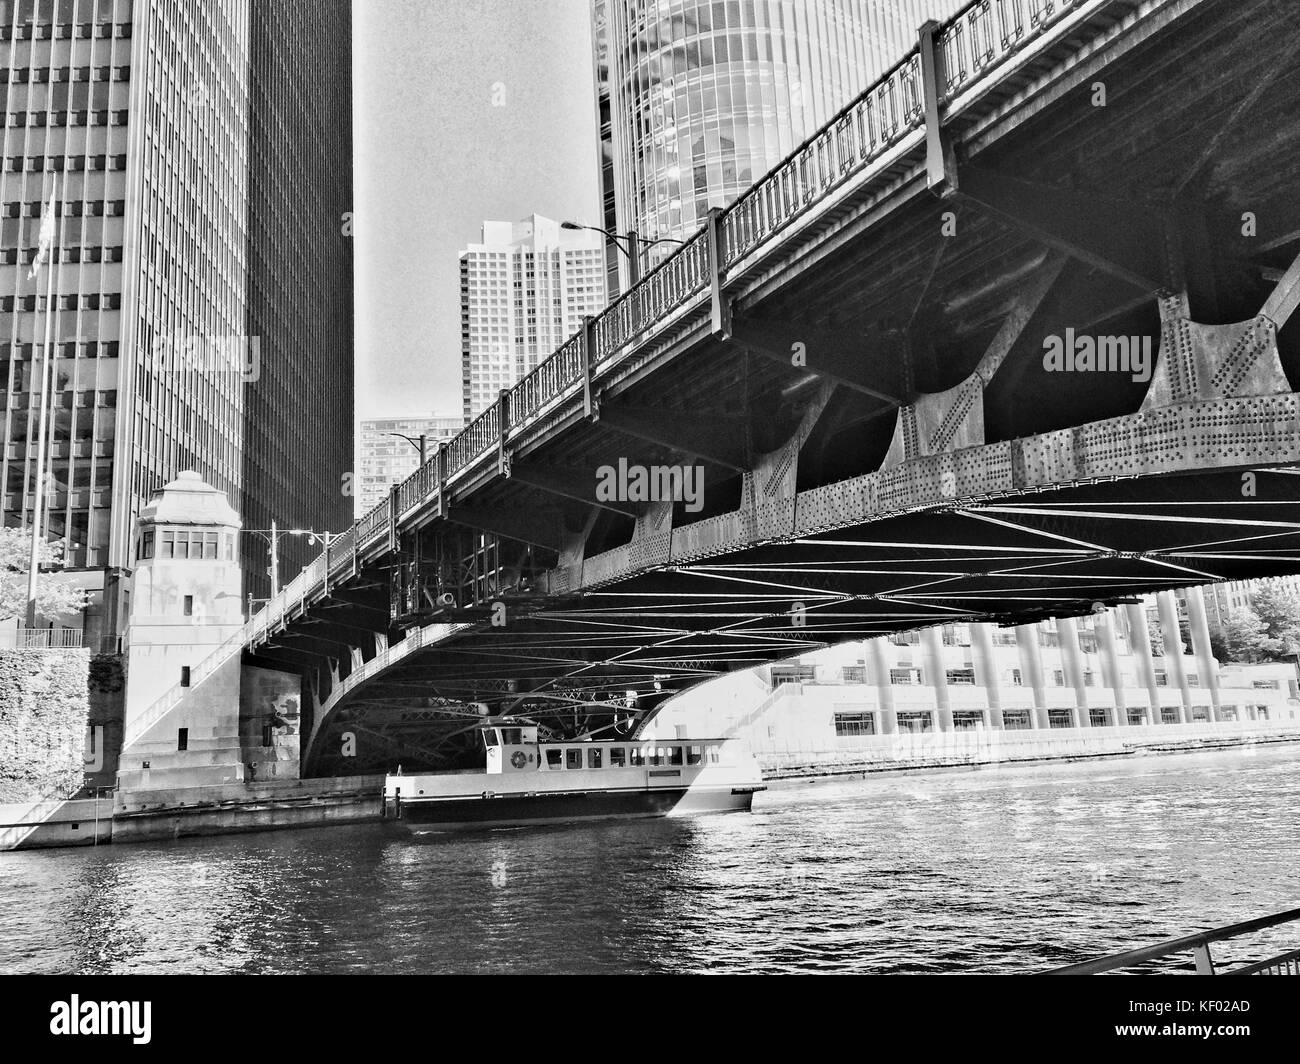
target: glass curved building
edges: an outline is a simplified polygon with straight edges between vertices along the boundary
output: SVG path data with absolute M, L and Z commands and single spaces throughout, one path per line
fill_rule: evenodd
M 623 232 L 635 230 L 646 242 L 665 237 L 681 239 L 700 228 L 711 206 L 726 206 L 914 47 L 920 23 L 952 14 L 961 0 L 593 0 L 594 47 L 603 156 L 601 160 L 606 228 Z M 614 258 L 610 258 L 610 291 L 625 288 L 626 275 L 615 285 Z M 672 249 L 661 245 L 648 253 L 652 263 Z

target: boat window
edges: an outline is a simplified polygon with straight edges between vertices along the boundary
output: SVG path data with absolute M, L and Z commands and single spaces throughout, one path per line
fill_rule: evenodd
M 521 734 L 521 729 L 515 728 L 502 729 L 503 744 L 508 745 L 518 745 L 522 743 Z
M 644 766 L 646 758 L 646 749 L 639 746 L 634 746 L 629 748 L 629 763 L 633 766 Z
M 622 747 L 611 747 L 609 751 L 609 766 L 612 768 L 621 768 L 625 766 L 626 762 L 626 750 Z
M 592 747 L 587 750 L 587 767 L 590 769 L 600 769 L 602 766 L 602 748 Z
M 687 765 L 698 765 L 702 763 L 703 759 L 703 751 L 701 746 L 691 746 L 687 748 Z
M 668 759 L 667 763 L 671 765 L 679 766 L 683 764 L 683 746 L 672 746 L 668 748 Z
M 710 745 L 708 748 L 708 757 L 709 763 L 714 764 L 719 763 L 719 748 L 715 745 Z
M 546 750 L 547 768 L 562 769 L 563 757 L 563 751 L 559 749 L 550 749 Z
M 570 749 L 566 751 L 566 767 L 569 769 L 581 769 L 583 765 L 582 749 Z
M 483 730 L 484 741 L 486 746 L 495 746 L 499 744 L 499 739 L 497 729 L 489 728 Z
M 648 751 L 649 764 L 653 766 L 663 765 L 666 754 L 665 748 L 651 747 Z

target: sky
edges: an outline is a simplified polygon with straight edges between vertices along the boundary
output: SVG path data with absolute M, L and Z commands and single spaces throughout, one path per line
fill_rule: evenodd
M 593 224 L 600 218 L 589 0 L 354 0 L 354 206 L 357 417 L 461 412 L 460 369 L 459 251 L 479 238 L 483 220 L 517 220 L 532 214 Z

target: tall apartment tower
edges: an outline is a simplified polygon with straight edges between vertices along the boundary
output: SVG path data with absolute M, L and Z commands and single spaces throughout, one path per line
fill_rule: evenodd
M 464 426 L 463 416 L 431 415 L 427 416 L 395 417 L 361 420 L 360 425 L 356 490 L 356 514 L 358 518 L 368 512 L 385 499 L 393 485 L 399 483 L 416 470 L 419 460 L 419 439 L 424 436 L 426 457 L 430 458 L 437 453 L 438 447 L 456 436 Z
M 914 47 L 923 21 L 951 16 L 963 0 L 591 0 L 604 228 L 622 233 L 634 230 L 647 242 L 657 238 L 686 239 L 702 225 L 710 207 L 728 205 Z M 627 264 L 610 255 L 610 295 L 627 288 Z M 648 265 L 672 252 L 671 243 L 647 248 Z
M 535 215 L 516 223 L 485 221 L 480 243 L 470 245 L 460 253 L 463 412 L 466 424 L 499 398 L 499 391 L 510 386 L 548 357 L 581 327 L 583 316 L 598 314 L 605 305 L 605 254 L 602 237 L 595 233 L 562 229 L 558 222 Z
M 46 536 L 66 539 L 68 566 L 91 594 L 85 620 L 87 645 L 111 644 L 125 620 L 136 518 L 156 491 L 187 469 L 227 495 L 251 528 L 296 526 L 338 530 L 351 518 L 342 478 L 351 465 L 352 383 L 351 251 L 341 216 L 351 209 L 350 4 L 342 0 L 0 0 L 0 113 L 0 381 L 4 386 L 2 468 L 4 522 L 10 527 L 28 527 L 34 502 L 47 276 L 53 277 L 54 390 L 50 396 Z M 54 258 L 34 280 L 29 276 L 44 205 L 57 179 L 57 224 Z M 248 592 L 266 595 L 266 547 L 247 535 L 240 544 Z M 286 543 L 282 572 L 298 564 Z

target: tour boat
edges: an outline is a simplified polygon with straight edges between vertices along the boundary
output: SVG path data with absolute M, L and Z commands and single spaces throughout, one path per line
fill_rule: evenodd
M 536 725 L 496 722 L 478 727 L 485 751 L 484 768 L 412 774 L 389 774 L 384 785 L 384 819 L 414 830 L 492 827 L 614 818 L 677 816 L 750 810 L 754 793 L 765 789 L 757 762 L 741 742 L 723 739 L 670 739 L 626 741 L 539 742 Z

